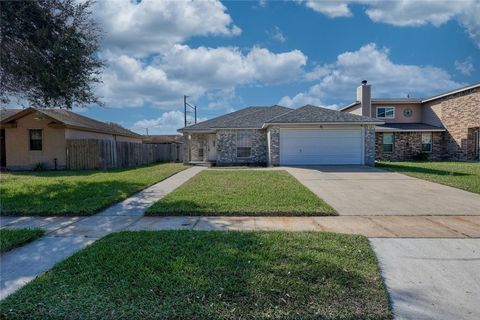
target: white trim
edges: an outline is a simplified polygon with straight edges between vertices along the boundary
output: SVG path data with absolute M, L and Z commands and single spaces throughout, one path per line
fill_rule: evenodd
M 444 132 L 447 130 L 445 129 L 406 129 L 392 128 L 376 127 L 375 130 L 375 132 Z
M 396 108 L 393 106 L 378 106 L 380 107 L 376 107 L 375 112 L 376 118 L 379 119 L 395 119 L 396 115 Z M 388 116 L 382 117 L 378 116 L 379 109 L 383 109 L 381 108 L 386 109 L 393 109 L 393 116 L 391 117 L 386 117 Z M 385 109 L 385 114 L 387 113 Z
M 433 135 L 430 131 L 429 135 L 430 137 L 430 150 L 426 151 L 423 150 L 423 136 L 427 133 L 422 133 L 421 136 L 421 152 L 424 153 L 432 153 L 433 151 Z
M 424 103 L 441 98 L 447 96 L 451 95 L 465 91 L 479 87 L 480 87 L 480 83 L 477 83 L 475 84 L 448 92 L 435 96 L 422 100 L 421 103 Z
M 265 123 L 262 128 L 262 129 L 267 127 L 270 126 L 292 126 L 296 127 L 301 126 L 305 126 L 300 128 L 308 128 L 307 126 L 336 125 L 334 126 L 343 125 L 381 125 L 386 123 L 382 121 L 376 121 L 354 122 L 349 122 L 343 121 L 345 122 L 338 121 L 340 122 L 314 122 L 308 123 L 304 122 L 298 123 Z

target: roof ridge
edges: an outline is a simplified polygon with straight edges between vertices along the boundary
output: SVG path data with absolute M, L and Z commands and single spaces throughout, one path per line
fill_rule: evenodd
M 278 115 L 264 122 L 264 123 L 268 123 L 275 119 L 276 118 L 287 115 L 288 114 L 297 110 L 299 109 L 295 109 L 286 107 L 284 107 L 290 109 L 290 111 L 288 111 L 280 115 Z
M 225 114 L 197 123 L 187 126 L 181 129 L 192 128 L 198 125 L 199 124 L 204 124 L 212 121 L 216 119 L 234 114 L 239 112 L 244 111 L 249 109 L 258 108 L 257 106 L 248 106 L 248 107 L 234 111 L 230 113 Z M 237 115 L 239 116 L 236 117 L 226 121 L 227 122 L 242 116 Z

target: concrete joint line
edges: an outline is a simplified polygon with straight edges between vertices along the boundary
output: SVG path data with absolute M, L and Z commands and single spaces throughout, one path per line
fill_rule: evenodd
M 384 226 L 375 219 L 376 218 L 370 217 L 365 217 L 373 223 L 381 228 L 386 231 L 392 234 L 396 237 L 399 237 L 399 234 L 398 234 L 392 230 Z
M 449 230 L 462 235 L 468 238 L 472 238 L 469 235 L 464 233 L 449 226 L 440 222 L 433 220 L 429 217 L 425 217 L 425 219 L 437 225 L 445 228 Z

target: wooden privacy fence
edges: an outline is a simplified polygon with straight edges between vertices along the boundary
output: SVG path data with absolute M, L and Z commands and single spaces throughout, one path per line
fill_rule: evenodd
M 178 144 L 148 144 L 92 139 L 82 139 L 80 140 L 67 140 L 66 145 L 66 163 L 67 169 L 106 169 L 128 167 L 164 162 L 178 162 L 183 160 L 182 155 L 182 147 Z

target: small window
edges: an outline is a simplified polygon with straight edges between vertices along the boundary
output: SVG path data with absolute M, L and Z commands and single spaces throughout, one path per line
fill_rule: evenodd
M 379 107 L 375 110 L 377 110 L 377 118 L 388 119 L 394 119 L 395 117 L 395 108 L 393 107 Z
M 30 129 L 29 132 L 30 149 L 31 151 L 35 151 L 42 150 L 42 130 L 40 129 Z
M 203 158 L 204 156 L 204 148 L 199 148 L 198 151 L 198 156 L 199 158 Z
M 394 137 L 393 133 L 383 133 L 383 152 L 388 153 L 392 153 L 394 150 Z
M 252 139 L 251 132 L 247 131 L 239 131 L 236 136 L 237 140 L 236 142 L 237 158 L 250 158 L 251 156 Z
M 432 134 L 430 133 L 422 133 L 421 138 L 421 151 L 424 152 L 432 152 Z

